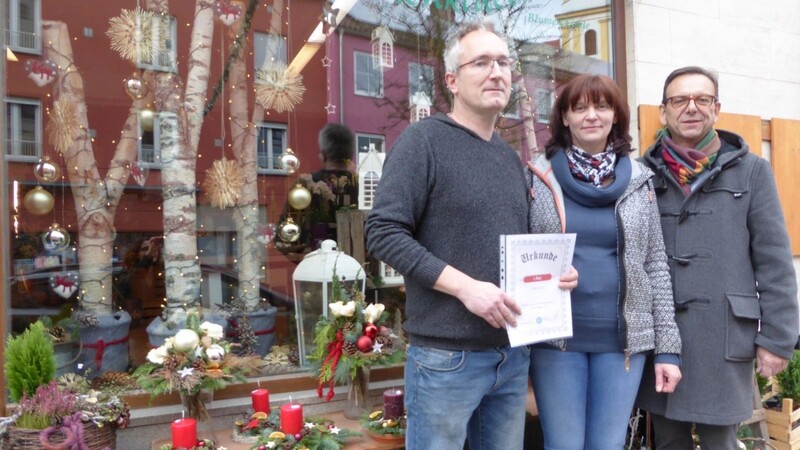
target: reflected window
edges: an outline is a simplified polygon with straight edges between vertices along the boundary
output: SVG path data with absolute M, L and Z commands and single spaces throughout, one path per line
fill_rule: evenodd
M 354 52 L 355 66 L 355 93 L 359 95 L 377 97 L 382 97 L 383 93 L 383 72 L 381 68 L 373 66 L 373 59 L 370 53 Z
M 384 136 L 368 134 L 356 133 L 356 145 L 358 153 L 358 158 L 357 165 L 359 166 L 370 149 L 370 145 L 373 145 L 376 151 L 380 153 L 384 153 L 384 143 L 385 139 Z
M 150 110 L 140 111 L 140 119 L 138 122 L 139 135 L 138 160 L 148 166 L 160 166 L 161 161 L 160 158 L 161 153 L 160 144 L 160 122 L 157 114 Z
M 154 46 L 159 46 L 162 48 L 154 53 L 156 54 L 151 58 L 147 57 L 142 57 L 138 64 L 139 68 L 165 72 L 176 72 L 177 26 L 176 17 L 155 15 L 152 30 L 152 41 Z
M 281 174 L 287 173 L 281 168 L 280 158 L 284 153 L 288 145 L 287 132 L 287 126 L 283 124 L 269 123 L 259 125 L 256 153 L 259 172 Z
M 254 35 L 254 66 L 257 70 L 263 68 L 271 62 L 278 62 L 286 64 L 287 60 L 286 42 L 285 37 L 272 33 L 266 33 L 256 32 Z
M 597 55 L 597 32 L 594 30 L 589 30 L 585 33 L 584 37 L 585 55 L 590 56 Z
M 548 89 L 537 89 L 536 94 L 536 118 L 537 122 L 545 123 L 549 122 L 553 103 L 554 101 L 553 91 Z
M 408 74 L 409 96 L 410 98 L 417 92 L 424 92 L 430 100 L 434 98 L 433 91 L 434 67 L 430 65 L 411 62 L 408 67 Z
M 6 153 L 12 159 L 37 161 L 41 153 L 41 138 L 40 134 L 41 126 L 41 107 L 39 101 L 15 98 L 6 100 L 7 107 L 6 130 Z
M 6 38 L 9 47 L 16 51 L 20 51 L 30 53 L 41 53 L 41 46 L 39 37 L 40 19 L 40 0 L 8 0 L 8 25 Z

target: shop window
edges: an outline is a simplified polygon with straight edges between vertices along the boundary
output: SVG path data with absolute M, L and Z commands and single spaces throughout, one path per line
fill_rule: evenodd
M 154 20 L 154 25 L 152 28 L 152 42 L 156 45 L 163 44 L 160 52 L 159 50 L 153 58 L 147 58 L 143 57 L 138 64 L 139 68 L 165 72 L 176 72 L 176 66 L 177 28 L 177 22 L 175 18 L 170 16 L 155 15 Z
M 548 89 L 537 89 L 536 94 L 536 103 L 535 107 L 536 113 L 536 122 L 545 123 L 549 122 L 553 103 L 554 102 L 553 91 Z
M 41 107 L 39 101 L 15 98 L 6 100 L 7 107 L 6 152 L 10 159 L 36 161 L 41 154 Z
M 39 54 L 41 51 L 41 40 L 39 35 L 40 25 L 40 17 L 41 13 L 39 0 L 9 0 L 8 5 L 8 26 L 7 30 L 6 41 L 11 49 L 22 52 Z
M 384 153 L 384 143 L 385 139 L 384 136 L 358 133 L 356 135 L 357 159 L 357 165 L 360 166 L 364 158 L 370 150 L 370 145 L 373 145 L 375 149 L 378 153 Z
M 592 56 L 597 55 L 597 32 L 594 30 L 588 30 L 584 36 L 584 42 L 585 54 L 588 56 Z
M 434 67 L 430 65 L 411 62 L 408 67 L 408 75 L 409 97 L 413 97 L 414 94 L 418 92 L 424 92 L 430 100 L 434 98 L 433 91 Z
M 374 67 L 373 62 L 372 55 L 368 53 L 354 52 L 355 66 L 355 93 L 359 95 L 375 97 L 383 97 L 383 72 L 380 67 Z
M 268 123 L 259 125 L 257 145 L 257 161 L 259 173 L 269 173 L 282 174 L 287 173 L 281 168 L 280 159 L 288 146 L 287 139 L 287 126 L 282 124 Z
M 287 63 L 287 54 L 285 37 L 276 34 L 256 32 L 254 35 L 254 66 L 257 70 L 270 63 L 279 62 L 285 64 Z

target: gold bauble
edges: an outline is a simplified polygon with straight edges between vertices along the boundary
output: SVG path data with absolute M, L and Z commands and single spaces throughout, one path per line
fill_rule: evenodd
M 297 241 L 300 237 L 300 227 L 295 223 L 291 217 L 287 217 L 286 221 L 285 221 L 279 225 L 277 233 L 280 239 L 287 243 L 292 243 Z
M 306 208 L 311 204 L 312 198 L 311 192 L 309 190 L 299 183 L 294 186 L 288 193 L 288 202 L 294 209 L 298 210 L 302 210 Z
M 154 118 L 155 114 L 153 110 L 148 108 L 142 108 L 139 113 L 140 127 L 143 131 L 147 131 L 149 132 L 153 131 L 154 122 Z
M 287 148 L 284 154 L 280 158 L 281 166 L 287 173 L 291 174 L 298 170 L 300 166 L 300 161 L 292 150 L 291 148 Z
M 44 215 L 50 212 L 54 206 L 54 199 L 51 193 L 40 186 L 36 186 L 25 194 L 23 201 L 23 203 L 27 211 L 34 215 Z

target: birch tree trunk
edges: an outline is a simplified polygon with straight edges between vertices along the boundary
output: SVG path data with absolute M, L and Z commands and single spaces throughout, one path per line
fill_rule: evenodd
M 259 272 L 262 248 L 257 241 L 258 209 L 257 167 L 256 154 L 257 124 L 263 120 L 264 108 L 255 101 L 252 119 L 248 121 L 247 108 L 249 102 L 246 72 L 245 55 L 249 54 L 246 44 L 242 44 L 243 48 L 239 49 L 238 56 L 231 66 L 229 80 L 231 90 L 230 123 L 234 155 L 241 168 L 245 181 L 233 214 L 237 232 L 237 270 L 239 278 L 238 296 L 245 304 L 248 310 L 252 310 L 259 302 L 260 273 Z M 229 28 L 228 36 L 232 43 L 243 30 L 243 22 L 241 18 Z
M 525 144 L 522 148 L 520 154 L 520 159 L 524 165 L 533 158 L 533 153 L 544 151 L 539 149 L 535 132 L 534 123 L 534 105 L 528 92 L 524 77 L 520 71 L 514 71 L 517 78 L 518 94 L 520 105 L 521 116 L 524 128 L 524 140 Z
M 212 41 L 214 29 L 212 0 L 196 0 L 188 62 L 189 66 L 185 91 L 181 92 L 181 82 L 178 76 L 172 73 L 159 73 L 155 75 L 156 84 L 155 95 L 161 138 L 160 142 L 162 170 L 163 200 L 164 258 L 167 302 L 166 321 L 178 322 L 185 313 L 184 306 L 199 306 L 201 274 L 197 253 L 196 227 L 197 217 L 196 188 L 196 166 L 198 142 L 203 122 L 203 110 L 208 83 Z M 169 0 L 149 0 L 148 5 L 151 10 L 168 15 Z
M 134 101 L 123 127 L 122 134 L 105 178 L 101 178 L 93 151 L 91 139 L 88 134 L 89 129 L 83 79 L 77 69 L 66 24 L 55 21 L 42 21 L 42 34 L 44 56 L 58 65 L 58 76 L 54 89 L 54 101 L 65 100 L 75 106 L 80 129 L 75 131 L 75 138 L 70 146 L 62 151 L 75 205 L 78 230 L 78 256 L 80 276 L 81 303 L 86 311 L 96 315 L 112 313 L 112 259 L 115 234 L 114 219 L 117 207 L 130 173 L 130 165 L 137 153 L 137 137 L 138 103 Z

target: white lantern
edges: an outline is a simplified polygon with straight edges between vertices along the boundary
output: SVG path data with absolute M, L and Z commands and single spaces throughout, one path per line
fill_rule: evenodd
M 385 157 L 385 154 L 376 150 L 374 143 L 370 143 L 369 151 L 361 158 L 361 162 L 358 168 L 358 177 L 359 181 L 358 186 L 358 206 L 359 210 L 371 210 L 374 202 L 375 194 L 378 184 L 382 175 L 382 169 Z
M 313 350 L 316 324 L 320 316 L 328 317 L 329 311 L 328 305 L 332 295 L 332 284 L 334 269 L 341 282 L 343 287 L 347 292 L 355 286 L 363 293 L 365 289 L 366 276 L 359 262 L 355 259 L 338 250 L 334 240 L 326 240 L 321 243 L 320 249 L 307 254 L 298 265 L 293 274 L 295 312 L 298 332 L 298 352 L 301 365 L 306 365 L 307 354 Z
M 393 36 L 389 29 L 380 25 L 372 31 L 371 39 L 373 63 L 373 67 L 390 68 L 394 66 L 393 48 L 394 40 Z
M 410 108 L 410 122 L 413 123 L 430 116 L 430 112 L 432 104 L 431 100 L 425 92 L 418 91 L 412 96 Z

